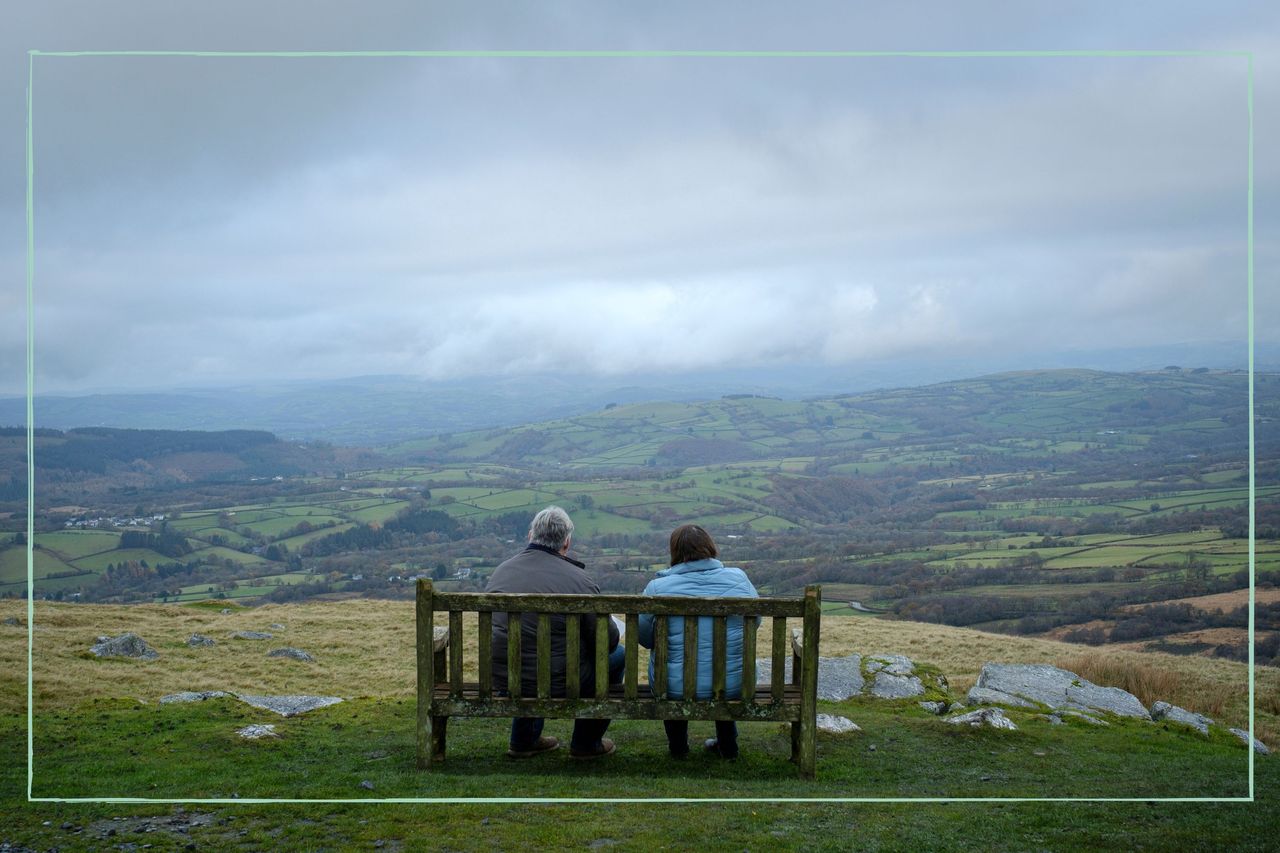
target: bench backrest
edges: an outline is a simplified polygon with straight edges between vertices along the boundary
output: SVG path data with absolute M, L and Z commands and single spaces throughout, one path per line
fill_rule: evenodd
M 725 700 L 728 618 L 744 619 L 742 702 L 783 702 L 786 654 L 790 645 L 793 655 L 792 679 L 807 697 L 816 693 L 821 590 L 815 585 L 807 586 L 802 598 L 707 598 L 682 596 L 497 594 L 435 591 L 429 579 L 419 579 L 417 586 L 417 645 L 419 698 L 429 697 L 436 683 L 447 683 L 454 697 L 463 692 L 463 613 L 478 613 L 478 696 L 485 701 L 496 691 L 508 690 L 513 698 L 521 698 L 522 631 L 517 629 L 523 614 L 536 614 L 537 660 L 536 699 L 551 698 L 551 615 L 564 615 L 566 626 L 566 699 L 591 698 L 602 700 L 608 698 L 608 615 L 620 614 L 625 618 L 626 660 L 623 688 L 624 701 L 638 698 L 638 618 L 641 613 L 655 614 L 652 698 L 667 699 L 668 666 L 683 666 L 683 684 L 697 684 L 699 618 L 710 617 L 712 637 L 712 701 Z M 768 698 L 756 697 L 757 616 L 771 618 L 771 681 Z M 508 613 L 507 684 L 492 683 L 492 621 L 494 612 Z M 595 685 L 579 684 L 580 628 L 583 615 L 595 615 Z M 668 660 L 668 620 L 683 619 L 684 655 L 681 661 Z M 447 654 L 437 654 L 435 636 L 438 612 L 448 625 Z M 786 629 L 787 617 L 802 619 L 801 642 L 789 644 Z

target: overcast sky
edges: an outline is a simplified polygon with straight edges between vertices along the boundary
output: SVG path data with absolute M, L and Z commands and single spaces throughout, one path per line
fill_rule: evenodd
M 36 390 L 56 392 L 394 373 L 439 378 L 552 370 L 613 375 L 776 364 L 855 365 L 866 360 L 1008 354 L 1011 365 L 1032 366 L 1061 351 L 1227 341 L 1246 340 L 1246 60 L 1240 57 L 1114 58 L 169 58 L 35 57 Z M 767 49 L 1187 49 L 1256 51 L 1257 336 L 1274 341 L 1276 192 L 1277 14 L 1264 4 L 1159 4 L 1159 15 L 1109 3 L 1077 6 L 1066 21 L 1060 4 L 900 4 L 883 18 L 884 4 L 814 4 L 785 16 L 732 4 L 648 5 L 613 3 L 461 4 L 343 3 L 24 3 L 2 41 L 6 128 L 22 126 L 28 49 Z M 2 392 L 23 392 L 23 140 L 13 131 L 0 142 L 4 194 Z

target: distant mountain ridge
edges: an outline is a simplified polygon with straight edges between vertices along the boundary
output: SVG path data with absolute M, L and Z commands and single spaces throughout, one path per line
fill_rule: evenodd
M 554 374 L 431 381 L 405 376 L 368 376 L 329 380 L 267 381 L 230 387 L 137 391 L 114 391 L 69 395 L 39 393 L 35 401 L 36 427 L 63 429 L 96 426 L 122 428 L 189 430 L 257 429 L 269 431 L 285 439 L 363 446 L 390 444 L 431 435 L 510 426 L 588 414 L 608 406 L 653 401 L 697 401 L 742 394 L 798 400 L 925 385 L 1006 372 L 1017 359 L 974 356 L 929 361 L 904 359 L 843 366 L 818 365 L 758 366 L 670 375 L 643 374 L 614 377 Z M 1241 343 L 1043 355 L 1034 366 L 1048 370 L 1084 368 L 1113 371 L 1158 370 L 1168 365 L 1245 367 L 1247 354 Z M 26 424 L 26 398 L 0 396 L 0 426 Z M 1280 368 L 1280 349 L 1259 343 L 1255 369 Z

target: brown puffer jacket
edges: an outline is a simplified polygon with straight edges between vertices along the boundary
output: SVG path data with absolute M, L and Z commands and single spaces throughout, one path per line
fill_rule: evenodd
M 490 577 L 484 591 L 492 593 L 599 594 L 599 587 L 586 573 L 584 564 L 538 544 L 530 544 L 525 550 L 500 564 Z M 522 696 L 536 697 L 537 679 L 537 614 L 523 614 L 521 621 L 521 666 Z M 551 692 L 553 697 L 564 697 L 566 688 L 566 620 L 564 615 L 553 615 L 551 619 Z M 584 614 L 580 621 L 580 652 L 579 681 L 584 695 L 588 695 L 594 686 L 596 617 Z M 507 655 L 508 623 L 507 614 L 494 612 L 492 627 L 492 669 L 494 690 L 505 690 L 507 683 Z M 609 650 L 615 649 L 620 639 L 617 625 L 609 619 Z

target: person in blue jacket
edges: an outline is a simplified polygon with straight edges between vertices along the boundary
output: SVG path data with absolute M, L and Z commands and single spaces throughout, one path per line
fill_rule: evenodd
M 710 534 L 700 526 L 690 524 L 678 527 L 669 538 L 671 567 L 660 572 L 644 589 L 644 594 L 710 597 L 758 597 L 757 591 L 741 569 L 725 566 L 718 558 L 718 550 Z M 743 674 L 743 617 L 727 619 L 726 699 L 740 698 Z M 705 699 L 711 697 L 713 632 L 711 617 L 700 617 L 698 629 L 697 682 L 694 686 L 694 698 Z M 705 741 L 705 749 L 728 759 L 737 758 L 738 752 L 736 723 L 732 721 L 716 721 L 716 738 Z M 688 754 L 688 721 L 667 719 L 664 724 L 671 754 L 679 758 Z M 669 661 L 682 661 L 684 653 L 684 619 L 671 618 L 667 621 Z M 654 648 L 654 614 L 640 614 L 638 622 L 638 642 L 646 648 Z M 675 699 L 684 697 L 683 666 L 668 666 L 668 696 Z M 649 669 L 650 684 L 654 677 L 652 658 Z

